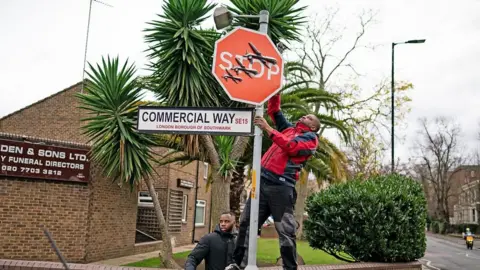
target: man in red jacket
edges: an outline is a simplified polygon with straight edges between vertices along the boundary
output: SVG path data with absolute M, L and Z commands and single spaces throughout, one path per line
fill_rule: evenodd
M 277 127 L 272 129 L 263 117 L 256 117 L 254 123 L 265 132 L 274 143 L 261 158 L 261 176 L 258 226 L 260 227 L 271 214 L 273 218 L 275 227 L 279 236 L 280 251 L 285 269 L 297 269 L 296 253 L 296 230 L 297 223 L 294 216 L 294 209 L 297 195 L 295 189 L 295 184 L 299 177 L 299 173 L 306 161 L 315 153 L 318 143 L 317 133 L 320 127 L 320 120 L 312 114 L 301 117 L 295 125 L 286 120 L 280 109 L 280 95 L 276 94 L 268 102 L 268 114 Z M 234 256 L 235 264 L 230 265 L 225 269 L 238 269 L 246 252 L 245 242 L 250 220 L 250 208 L 251 202 L 249 197 L 240 219 L 240 224 Z

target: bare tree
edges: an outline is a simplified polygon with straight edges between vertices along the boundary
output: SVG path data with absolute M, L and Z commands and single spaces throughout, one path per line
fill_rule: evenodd
M 448 222 L 450 214 L 449 207 L 449 201 L 450 197 L 455 196 L 455 192 L 453 178 L 453 170 L 464 163 L 466 159 L 459 141 L 461 134 L 461 130 L 458 124 L 451 119 L 443 117 L 436 117 L 433 121 L 429 121 L 425 118 L 420 119 L 421 127 L 418 140 L 415 147 L 418 154 L 418 160 L 416 168 L 417 176 L 427 188 L 432 199 L 434 199 L 435 209 L 435 216 Z
M 352 178 L 367 177 L 381 170 L 384 153 L 390 145 L 390 133 L 391 99 L 390 79 L 384 79 L 373 89 L 365 90 L 358 87 L 355 82 L 349 81 L 363 75 L 356 68 L 350 58 L 357 53 L 372 50 L 376 47 L 365 43 L 366 34 L 370 26 L 375 23 L 375 12 L 371 10 L 363 11 L 358 14 L 358 24 L 345 26 L 339 19 L 339 9 L 327 8 L 324 14 L 314 16 L 311 23 L 306 29 L 306 39 L 296 51 L 301 63 L 311 68 L 314 72 L 315 86 L 321 89 L 338 94 L 342 101 L 342 107 L 326 108 L 316 104 L 314 110 L 320 112 L 329 114 L 337 119 L 342 119 L 351 129 L 353 135 L 351 144 L 342 147 L 349 158 L 349 170 Z M 413 87 L 412 83 L 399 81 L 395 83 L 396 99 L 395 121 L 398 131 L 403 128 L 405 117 L 410 110 L 408 104 L 411 100 L 407 95 Z M 356 32 L 352 35 L 345 35 L 347 27 L 351 29 L 356 26 Z M 298 76 L 297 80 L 305 80 L 304 73 L 293 74 L 293 77 Z M 401 142 L 400 133 L 396 132 L 397 139 Z M 324 134 L 325 128 L 320 131 L 320 135 Z M 346 74 L 345 79 L 339 77 Z
M 359 15 L 359 31 L 352 36 L 344 37 L 345 28 L 341 29 L 340 25 L 335 25 L 338 10 L 326 10 L 326 16 L 314 16 L 306 30 L 305 35 L 305 39 L 295 50 L 299 62 L 313 71 L 313 80 L 307 86 L 314 89 L 325 90 L 347 96 L 351 95 L 345 91 L 337 91 L 329 83 L 335 80 L 334 78 L 341 74 L 346 68 L 358 75 L 358 73 L 348 59 L 359 49 L 367 47 L 361 43 L 367 30 L 373 20 L 374 12 L 365 12 Z M 308 181 L 308 175 L 304 174 L 296 187 L 298 195 L 297 201 L 296 214 L 297 223 L 302 224 L 304 210 L 304 204 L 308 191 L 307 185 Z M 322 108 L 320 102 L 313 107 L 313 111 L 324 113 L 331 116 L 338 116 L 337 114 L 342 108 Z M 303 77 L 307 74 L 303 72 L 293 73 L 289 75 L 291 83 L 310 81 L 310 78 Z M 326 127 L 320 130 L 320 135 L 324 134 Z M 345 102 L 345 105 L 350 105 L 350 102 Z M 341 119 L 344 117 L 338 117 L 335 119 Z M 302 233 L 300 228 L 298 235 Z M 319 17 L 323 19 L 318 20 Z
M 346 25 L 341 30 L 339 25 L 335 25 L 338 9 L 327 9 L 325 15 L 318 21 L 318 15 L 314 16 L 313 23 L 306 28 L 307 39 L 297 51 L 297 53 L 303 63 L 313 67 L 314 72 L 317 76 L 320 89 L 326 89 L 327 85 L 340 68 L 347 68 L 355 74 L 360 75 L 349 61 L 349 57 L 357 50 L 361 48 L 370 48 L 366 45 L 363 45 L 362 42 L 367 29 L 371 24 L 375 16 L 374 12 L 370 11 L 362 12 L 358 17 L 360 26 L 358 31 L 355 36 L 345 39 L 344 34 Z M 333 50 L 344 46 L 339 46 L 340 42 L 347 47 L 343 53 L 334 53 Z

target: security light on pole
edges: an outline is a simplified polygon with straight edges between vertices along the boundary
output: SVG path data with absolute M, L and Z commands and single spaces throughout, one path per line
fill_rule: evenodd
M 259 15 L 235 15 L 230 12 L 227 7 L 223 6 L 220 6 L 214 10 L 214 15 L 213 13 L 215 25 L 217 29 L 218 30 L 222 29 L 232 24 L 233 18 L 256 18 L 260 19 L 262 16 L 262 12 L 266 12 L 261 10 Z M 268 15 L 268 11 L 266 11 L 267 13 L 267 17 Z M 268 21 L 268 16 L 267 18 L 267 23 Z

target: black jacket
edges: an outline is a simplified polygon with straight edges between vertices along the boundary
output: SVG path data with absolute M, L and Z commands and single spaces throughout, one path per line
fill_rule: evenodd
M 217 225 L 213 233 L 208 234 L 202 237 L 199 242 L 189 255 L 184 266 L 186 270 L 195 270 L 198 265 L 205 259 L 205 270 L 224 270 L 229 264 L 234 263 L 233 258 L 233 253 L 235 245 L 236 232 L 221 232 L 219 225 Z

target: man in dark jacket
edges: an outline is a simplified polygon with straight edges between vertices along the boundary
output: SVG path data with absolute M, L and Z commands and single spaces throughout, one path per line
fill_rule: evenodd
M 233 262 L 233 253 L 235 246 L 235 240 L 236 234 L 235 229 L 235 215 L 230 212 L 225 212 L 221 215 L 219 224 L 216 225 L 214 232 L 206 235 L 201 238 L 199 242 L 189 255 L 185 264 L 185 270 L 194 270 L 205 258 L 205 270 L 223 270 L 227 266 Z
M 280 250 L 284 269 L 297 269 L 296 248 L 296 227 L 297 223 L 294 216 L 294 209 L 297 195 L 295 189 L 295 184 L 299 177 L 300 171 L 307 160 L 315 153 L 318 143 L 317 133 L 320 127 L 320 120 L 312 114 L 301 117 L 295 125 L 287 121 L 280 110 L 280 95 L 276 94 L 268 102 L 268 114 L 276 126 L 276 130 L 269 126 L 265 119 L 261 117 L 255 117 L 255 124 L 267 133 L 273 144 L 261 158 L 261 172 L 258 227 L 260 228 L 267 218 L 272 214 L 275 227 L 279 236 Z M 246 203 L 244 210 L 241 216 L 238 236 L 234 256 L 235 263 L 230 265 L 226 269 L 239 269 L 243 258 L 247 256 L 245 243 L 247 236 L 247 230 L 250 220 L 250 208 L 251 202 L 249 197 Z

